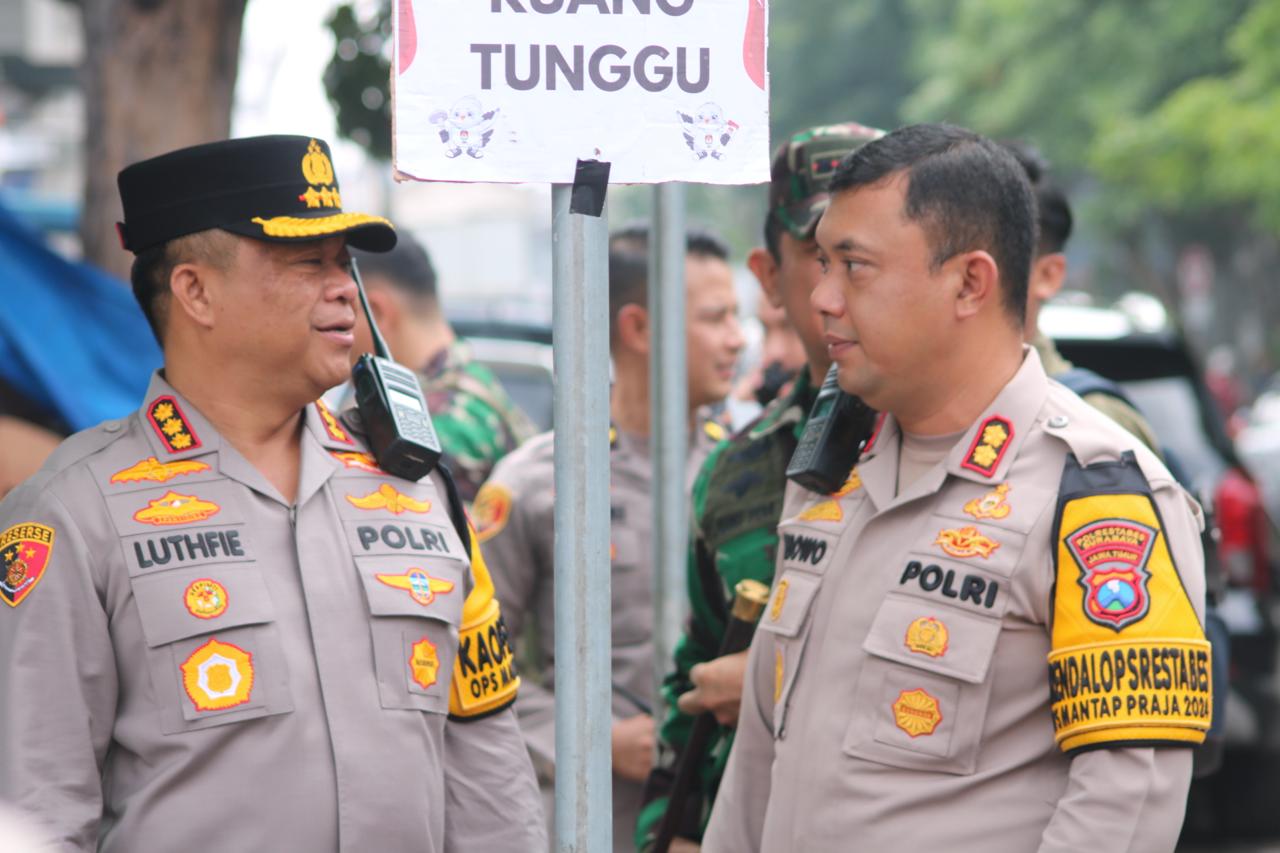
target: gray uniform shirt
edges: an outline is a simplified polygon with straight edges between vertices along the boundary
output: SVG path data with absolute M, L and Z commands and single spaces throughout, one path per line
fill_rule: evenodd
M 433 477 L 416 484 L 382 474 L 358 437 L 316 406 L 308 406 L 302 435 L 299 488 L 293 506 L 157 374 L 141 412 L 78 434 L 66 441 L 38 474 L 0 503 L 6 571 L 0 582 L 0 704 L 0 795 L 40 822 L 68 849 L 140 852 L 185 850 L 414 851 L 537 849 L 545 843 L 535 781 L 512 709 L 464 722 L 449 716 L 454 684 L 469 692 L 475 649 L 459 650 L 459 631 L 474 592 L 490 588 L 482 562 L 472 567 L 451 521 L 443 487 Z
M 1198 621 L 1203 616 L 1204 584 L 1199 509 L 1144 446 L 1045 375 L 1032 351 L 1017 374 L 941 463 L 895 494 L 900 434 L 890 416 L 843 490 L 827 497 L 788 485 L 773 594 L 752 644 L 738 733 L 701 849 L 714 852 L 809 851 L 920 849 L 970 853 L 997 851 L 1173 851 L 1181 824 L 1191 769 L 1191 750 L 1131 745 L 1123 737 L 1068 757 L 1054 741 L 1071 731 L 1084 741 L 1108 731 L 1131 697 L 1149 715 L 1126 732 L 1177 722 L 1164 736 L 1192 741 L 1207 728 L 1207 655 L 1184 689 L 1174 690 L 1145 664 L 1129 673 L 1142 690 L 1123 689 L 1110 668 L 1131 647 L 1139 657 L 1147 649 L 1208 653 Z M 1062 540 L 1057 512 L 1066 459 L 1114 466 L 1123 451 L 1132 451 L 1149 487 L 1157 521 L 1146 519 L 1156 549 L 1141 559 L 1111 545 L 1137 574 L 1106 588 L 1148 595 L 1149 611 L 1119 609 L 1134 601 L 1100 599 L 1070 558 L 1055 577 L 1054 554 Z M 1075 655 L 1077 664 L 1101 647 L 1111 658 L 1089 678 L 1050 683 L 1050 656 Z M 1139 528 L 1123 518 L 1104 518 L 1124 504 L 1103 497 L 1100 542 L 1112 531 Z M 1062 643 L 1067 624 L 1084 625 L 1093 639 Z M 1182 635 L 1155 640 L 1174 620 L 1177 613 Z M 1116 609 L 1095 612 L 1096 624 L 1081 615 L 1099 601 Z M 1188 705 L 1154 708 L 1176 696 L 1195 705 Z
M 555 751 L 554 662 L 554 462 L 552 433 L 545 433 L 530 440 L 499 462 L 476 500 L 476 525 L 511 635 L 520 639 L 531 626 L 537 647 L 535 654 L 523 657 L 536 660 L 539 670 L 526 673 L 517 709 L 522 730 L 544 783 L 554 779 Z M 611 663 L 614 721 L 651 712 L 656 682 L 654 674 L 651 515 L 651 460 L 647 438 L 613 431 L 610 451 L 611 545 Z M 641 797 L 641 784 L 614 776 L 614 850 L 630 850 Z M 708 421 L 691 434 L 686 483 L 689 490 L 696 472 L 724 430 Z

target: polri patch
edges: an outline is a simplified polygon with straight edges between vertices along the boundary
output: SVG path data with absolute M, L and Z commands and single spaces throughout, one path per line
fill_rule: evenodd
M 477 495 L 472 508 L 472 515 L 478 540 L 483 543 L 499 533 L 504 529 L 510 517 L 512 506 L 512 495 L 510 490 L 502 484 L 490 482 L 483 485 Z
M 170 453 L 178 453 L 201 447 L 202 443 L 174 397 L 166 395 L 154 399 L 147 409 L 148 420 L 164 445 Z
M 33 522 L 28 522 L 11 526 L 0 535 L 0 557 L 3 561 L 3 574 L 0 578 L 0 598 L 11 607 L 16 607 L 31 593 L 46 571 L 52 552 L 56 532 L 52 527 Z
M 1065 537 L 1064 544 L 1080 568 L 1079 584 L 1084 589 L 1083 602 L 1085 615 L 1092 621 L 1118 631 L 1142 619 L 1150 608 L 1147 566 L 1158 531 L 1133 520 L 1118 518 L 1104 518 L 1084 525 Z
M 946 624 L 934 617 L 922 617 L 913 621 L 907 628 L 904 643 L 909 651 L 936 658 L 944 655 L 949 647 L 949 633 Z
M 211 469 L 208 464 L 194 460 L 180 460 L 164 463 L 160 462 L 154 455 L 116 473 L 110 477 L 110 483 L 116 484 L 145 481 L 166 482 L 174 477 L 207 471 Z
M 993 415 L 985 420 L 980 426 L 967 454 L 961 466 L 989 478 L 993 476 L 1008 448 L 1014 433 L 1013 424 L 1003 416 Z

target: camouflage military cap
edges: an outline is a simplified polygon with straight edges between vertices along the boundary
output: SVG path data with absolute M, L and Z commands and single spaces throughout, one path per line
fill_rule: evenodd
M 809 239 L 829 199 L 828 188 L 832 175 L 843 158 L 866 143 L 884 136 L 884 131 L 851 122 L 813 127 L 794 134 L 776 150 L 772 164 L 769 200 L 769 215 L 777 218 L 783 227 L 797 239 Z

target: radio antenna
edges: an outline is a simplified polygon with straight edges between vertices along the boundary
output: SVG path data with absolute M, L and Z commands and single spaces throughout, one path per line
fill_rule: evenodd
M 369 305 L 366 293 L 358 268 L 357 260 L 351 257 L 351 274 L 356 284 L 359 296 L 359 300 L 370 330 L 375 352 L 378 357 L 389 360 L 393 359 L 385 340 L 381 334 Z

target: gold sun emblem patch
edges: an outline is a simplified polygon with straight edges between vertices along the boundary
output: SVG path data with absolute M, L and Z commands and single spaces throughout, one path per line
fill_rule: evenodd
M 251 654 L 234 645 L 213 639 L 196 649 L 181 665 L 184 690 L 198 711 L 213 711 L 231 708 L 249 702 L 254 682 L 254 671 Z
M 181 495 L 171 490 L 160 498 L 150 501 L 147 506 L 137 511 L 133 516 L 134 520 L 144 523 L 159 526 L 184 524 L 204 520 L 218 513 L 221 508 L 217 503 L 206 501 L 194 495 Z
M 934 617 L 922 617 L 913 621 L 908 627 L 905 638 L 905 644 L 909 651 L 933 657 L 941 657 L 947 652 L 949 640 L 949 632 L 944 623 Z
M 974 525 L 957 529 L 946 529 L 939 531 L 933 544 L 939 545 L 944 552 L 951 556 L 959 558 L 969 558 L 977 556 L 988 558 L 1001 544 L 985 536 Z
M 436 646 L 424 637 L 412 645 L 410 652 L 410 667 L 412 680 L 424 689 L 434 685 L 438 679 L 439 661 Z
M 891 706 L 894 716 L 895 724 L 912 738 L 932 734 L 943 719 L 938 699 L 922 689 L 902 690 Z
M 184 603 L 188 611 L 194 616 L 201 619 L 211 619 L 221 615 L 226 610 L 228 603 L 228 597 L 225 588 L 219 583 L 211 579 L 204 578 L 194 581 L 188 585 L 184 593 Z
M 431 502 L 426 500 L 418 500 L 401 493 L 389 484 L 384 483 L 375 491 L 361 497 L 346 495 L 347 502 L 358 508 L 365 510 L 377 510 L 382 509 L 397 515 L 407 511 L 421 514 L 429 511 L 431 507 Z

